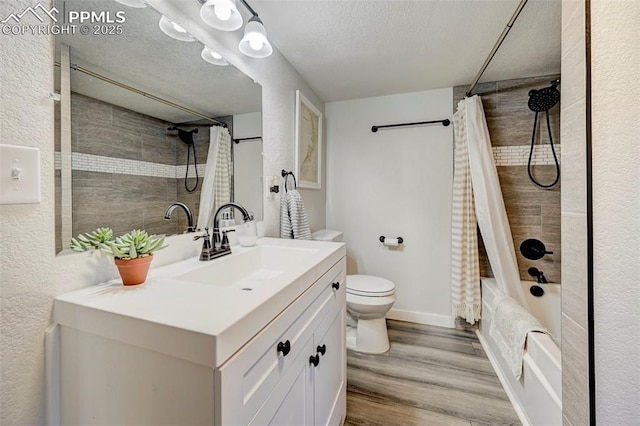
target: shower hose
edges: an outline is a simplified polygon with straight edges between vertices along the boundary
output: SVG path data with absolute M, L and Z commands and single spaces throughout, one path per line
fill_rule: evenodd
M 545 110 L 546 116 L 546 120 L 550 144 L 555 164 L 556 172 L 555 180 L 550 184 L 546 185 L 539 182 L 535 179 L 532 173 L 532 159 L 534 150 L 536 133 L 538 120 L 538 112 L 536 111 L 534 120 L 531 144 L 527 168 L 528 174 L 532 182 L 537 186 L 544 189 L 549 189 L 555 186 L 559 182 L 560 176 L 560 168 L 554 146 L 551 129 L 548 109 Z
M 197 189 L 199 181 L 197 166 L 195 143 L 193 142 L 187 145 L 187 165 L 185 173 L 185 178 L 184 183 L 186 191 L 190 193 L 194 192 Z M 190 147 L 193 151 L 195 173 L 196 177 L 195 185 L 191 188 L 189 187 L 188 182 L 189 167 L 190 159 Z

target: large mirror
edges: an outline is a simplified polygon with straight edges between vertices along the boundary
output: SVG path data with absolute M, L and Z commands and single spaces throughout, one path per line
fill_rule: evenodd
M 65 12 L 86 10 L 108 13 L 111 17 L 124 16 L 123 23 L 77 25 L 76 33 L 56 35 L 56 85 L 62 99 L 56 104 L 56 153 L 57 251 L 67 249 L 70 237 L 107 225 L 118 235 L 133 229 L 145 229 L 150 233 L 172 235 L 187 231 L 187 215 L 178 207 L 167 221 L 164 217 L 168 206 L 176 201 L 186 204 L 192 212 L 194 225 L 198 223 L 201 191 L 204 176 L 213 169 L 208 157 L 217 159 L 219 140 L 228 144 L 228 179 L 220 179 L 215 191 L 228 192 L 228 199 L 244 205 L 258 221 L 262 219 L 262 147 L 261 86 L 232 66 L 219 66 L 204 61 L 201 56 L 204 45 L 197 41 L 186 42 L 170 38 L 159 27 L 161 15 L 150 7 L 132 8 L 114 1 L 94 0 L 55 0 L 56 6 L 66 20 Z M 226 129 L 232 142 L 226 142 Z M 214 148 L 209 153 L 212 140 Z

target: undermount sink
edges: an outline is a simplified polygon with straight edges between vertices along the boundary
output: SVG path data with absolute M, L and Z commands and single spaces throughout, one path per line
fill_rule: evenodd
M 224 287 L 235 288 L 246 291 L 250 291 L 265 283 L 277 277 L 285 271 L 311 257 L 318 252 L 318 250 L 303 248 L 285 247 L 269 245 L 262 245 L 222 258 L 210 261 L 204 266 L 183 274 L 171 277 L 172 279 Z

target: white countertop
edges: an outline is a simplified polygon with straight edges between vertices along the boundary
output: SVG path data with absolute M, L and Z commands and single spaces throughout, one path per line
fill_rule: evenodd
M 56 297 L 54 304 L 54 322 L 59 324 L 181 358 L 212 367 L 219 366 L 263 328 L 346 254 L 345 245 L 341 243 L 262 238 L 254 248 L 232 247 L 233 254 L 202 263 L 195 258 L 152 269 L 145 284 L 126 288 L 117 280 L 85 288 Z M 211 282 L 227 278 L 236 271 L 241 270 L 247 261 L 249 252 L 256 251 L 252 256 L 256 256 L 261 247 L 270 247 L 303 249 L 305 257 L 289 262 L 285 259 L 277 259 L 280 269 L 277 275 L 267 279 L 248 292 L 240 288 L 185 280 L 183 275 L 206 267 L 206 275 L 211 275 Z

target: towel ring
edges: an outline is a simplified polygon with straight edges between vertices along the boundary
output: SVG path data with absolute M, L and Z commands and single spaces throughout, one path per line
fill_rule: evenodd
M 294 181 L 294 188 L 292 189 L 297 189 L 297 183 L 296 178 L 293 172 L 282 169 L 281 173 L 284 180 L 284 184 L 285 192 L 289 191 L 288 190 L 288 185 L 287 187 L 288 180 L 288 176 L 292 176 Z

